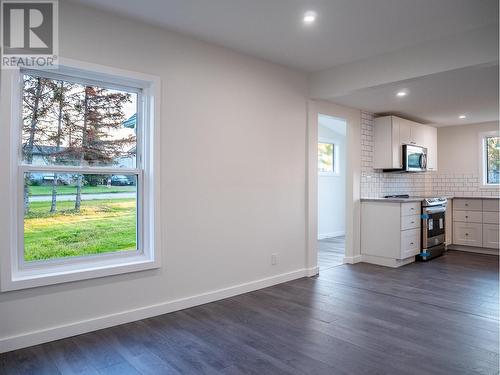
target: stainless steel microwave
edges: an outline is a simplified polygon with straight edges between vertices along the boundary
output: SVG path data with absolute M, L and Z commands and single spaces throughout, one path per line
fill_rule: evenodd
M 402 151 L 403 171 L 410 172 L 423 172 L 427 170 L 427 148 L 422 147 L 413 145 L 406 145 L 406 144 L 402 146 Z
M 397 173 L 406 172 L 423 172 L 427 171 L 427 148 L 422 147 L 414 145 L 404 144 L 401 149 L 402 149 L 402 168 L 387 169 L 383 169 L 384 172 L 393 172 Z

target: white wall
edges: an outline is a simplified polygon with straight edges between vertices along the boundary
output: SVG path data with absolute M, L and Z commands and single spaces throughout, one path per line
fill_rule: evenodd
M 460 173 L 479 174 L 479 134 L 482 133 L 497 130 L 498 132 L 499 127 L 498 122 L 489 122 L 476 124 L 444 127 L 438 128 L 438 148 L 439 152 L 438 165 L 438 169 L 439 173 Z
M 335 157 L 338 157 L 339 174 L 334 176 L 328 175 L 318 175 L 318 239 L 337 236 L 345 235 L 345 223 L 346 219 L 345 214 L 346 160 L 346 125 L 345 121 L 337 120 L 327 116 L 319 115 L 318 124 L 318 136 L 319 142 L 324 141 L 334 143 L 338 150 Z
M 60 52 L 65 57 L 161 76 L 162 83 L 161 128 L 162 254 L 163 268 L 156 270 L 0 294 L 0 349 L 10 348 L 13 339 L 20 343 L 33 332 L 41 330 L 37 340 L 78 332 L 78 328 L 69 331 L 63 328 L 87 320 L 85 327 L 97 328 L 112 323 L 184 306 L 182 299 L 278 275 L 298 277 L 306 266 L 305 213 L 306 181 L 306 75 L 173 33 L 70 3 L 60 2 Z M 8 135 L 0 138 L 0 160 L 8 160 Z M 0 210 L 0 223 L 10 220 L 6 210 Z M 3 176 L 8 175 L 8 164 L 2 161 L 0 170 Z M 271 253 L 278 253 L 278 264 L 271 267 Z M 0 195 L 8 196 L 6 184 L 1 184 Z M 0 238 L 8 238 L 4 225 L 0 227 Z M 115 320 L 114 315 L 128 311 L 132 313 Z M 101 323 L 93 324 L 94 319 L 106 316 Z M 46 336 L 56 326 L 63 327 Z M 171 301 L 177 301 L 170 307 L 163 307 Z M 284 278 L 264 282 L 278 282 Z M 6 251 L 4 240 L 1 251 Z

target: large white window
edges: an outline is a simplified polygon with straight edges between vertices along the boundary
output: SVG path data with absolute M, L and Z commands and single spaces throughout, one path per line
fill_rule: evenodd
M 481 144 L 480 151 L 481 153 L 480 157 L 482 176 L 483 187 L 496 187 L 500 186 L 500 136 L 498 132 L 490 132 L 488 133 L 484 133 L 480 135 L 480 140 Z
M 159 266 L 159 259 L 155 249 L 159 241 L 155 235 L 158 213 L 157 168 L 159 160 L 157 147 L 158 133 L 157 120 L 158 80 L 154 77 L 102 67 L 71 62 L 54 71 L 21 70 L 10 73 L 2 87 L 2 108 L 9 111 L 12 139 L 11 167 L 12 204 L 12 230 L 11 249 L 4 254 L 9 267 L 2 266 L 2 289 L 7 290 L 140 270 Z

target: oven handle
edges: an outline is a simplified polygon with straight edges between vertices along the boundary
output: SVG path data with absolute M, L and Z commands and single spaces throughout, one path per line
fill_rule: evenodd
M 424 209 L 424 213 L 431 214 L 440 213 L 444 213 L 446 211 L 446 207 L 429 207 Z

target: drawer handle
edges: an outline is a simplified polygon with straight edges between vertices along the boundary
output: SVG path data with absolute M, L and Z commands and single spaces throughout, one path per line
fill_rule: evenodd
M 412 242 L 409 244 L 414 245 L 414 243 Z
M 465 203 L 465 206 L 469 206 L 469 204 L 467 203 Z
M 468 218 L 467 214 L 465 217 L 466 218 Z
M 416 222 L 412 221 L 410 222 L 413 224 Z
M 464 234 L 467 236 L 470 234 L 466 233 Z
M 414 207 L 409 208 L 412 210 L 414 210 Z

